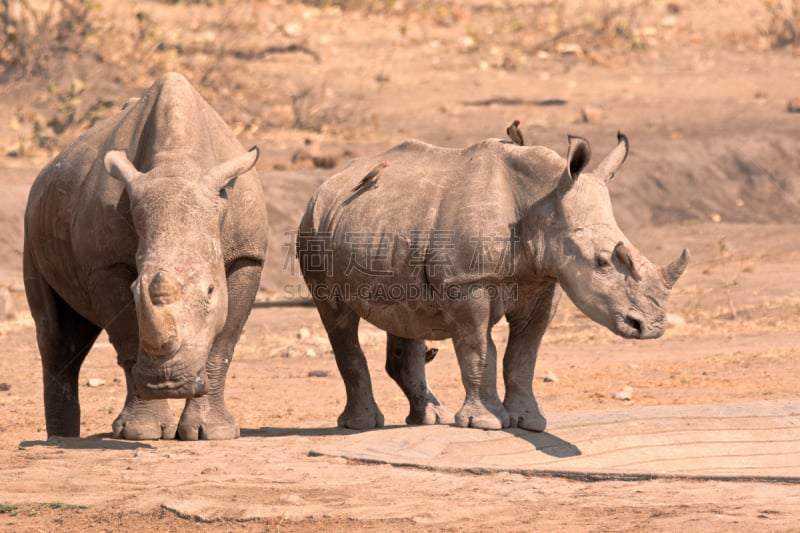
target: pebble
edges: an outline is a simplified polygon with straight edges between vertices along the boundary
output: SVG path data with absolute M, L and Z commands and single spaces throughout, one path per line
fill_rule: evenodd
M 632 394 L 633 390 L 631 386 L 625 386 L 619 391 L 613 394 L 613 398 L 618 400 L 625 401 L 632 401 Z
M 329 372 L 325 370 L 312 370 L 307 373 L 308 377 L 321 377 L 319 378 L 327 377 L 329 376 Z
M 87 386 L 94 388 L 104 386 L 106 383 L 104 379 L 100 378 L 90 378 L 87 382 Z
M 675 314 L 667 313 L 667 322 L 670 327 L 675 327 L 677 328 L 686 326 L 686 320 L 682 316 Z
M 559 378 L 552 371 L 548 370 L 545 374 L 543 378 L 544 383 L 545 382 L 550 382 L 557 383 L 559 382 Z
M 0 383 L 0 392 L 2 392 L 9 391 L 11 387 L 8 383 Z
M 0 318 L 5 319 L 9 319 L 14 317 L 15 313 L 15 307 L 9 289 L 6 287 L 0 287 Z
M 796 97 L 791 99 L 790 99 L 787 104 L 787 111 L 791 113 L 800 113 L 800 97 Z
M 595 106 L 585 105 L 581 111 L 582 121 L 586 123 L 598 123 L 603 121 L 604 115 L 604 111 L 600 108 Z
M 301 340 L 307 339 L 310 335 L 310 331 L 307 327 L 302 327 L 298 330 L 297 337 Z

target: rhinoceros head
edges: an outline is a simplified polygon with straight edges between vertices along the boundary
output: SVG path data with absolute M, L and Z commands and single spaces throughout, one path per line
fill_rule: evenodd
M 566 167 L 555 192 L 557 208 L 554 223 L 550 228 L 551 233 L 550 242 L 554 243 L 556 276 L 564 290 L 577 307 L 588 316 L 620 336 L 639 339 L 656 338 L 662 335 L 666 327 L 666 304 L 669 292 L 687 266 L 689 255 L 685 249 L 677 260 L 664 268 L 653 264 L 632 245 L 619 228 L 614 217 L 607 185 L 628 155 L 628 139 L 623 135 L 618 133 L 618 144 L 591 173 L 583 172 L 591 157 L 591 151 L 587 141 L 579 137 L 570 136 Z
M 213 341 L 224 325 L 227 316 L 228 296 L 220 228 L 226 212 L 226 189 L 236 177 L 253 168 L 259 153 L 253 150 L 212 168 L 196 169 L 184 164 L 159 165 L 147 173 L 139 172 L 122 151 L 109 151 L 104 160 L 107 173 L 124 183 L 129 197 L 134 228 L 138 236 L 136 263 L 138 276 L 131 286 L 139 325 L 139 352 L 133 373 L 137 395 L 145 398 L 192 397 L 205 394 L 207 386 L 206 364 Z

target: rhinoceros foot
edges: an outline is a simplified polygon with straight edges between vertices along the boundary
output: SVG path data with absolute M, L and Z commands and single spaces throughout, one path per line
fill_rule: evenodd
M 503 405 L 497 398 L 493 400 L 467 400 L 459 411 L 455 414 L 455 425 L 461 427 L 471 427 L 481 429 L 490 429 L 495 430 L 510 426 L 510 417 Z
M 178 425 L 178 435 L 181 440 L 195 441 L 200 440 L 226 440 L 240 437 L 240 430 L 235 418 L 226 408 L 222 399 L 216 396 L 204 396 L 199 398 L 194 398 L 188 401 Z
M 545 430 L 546 426 L 546 419 L 542 414 L 535 399 L 532 396 L 528 398 L 506 398 L 504 405 L 510 417 L 510 427 L 516 427 L 532 431 L 540 432 Z
M 166 400 L 145 400 L 135 397 L 130 397 L 122 411 L 113 423 L 112 428 L 114 437 L 129 440 L 147 440 L 174 439 L 176 434 L 176 427 L 172 413 Z
M 343 413 L 338 417 L 337 423 L 338 427 L 343 428 L 362 430 L 367 429 L 371 429 L 384 426 L 384 416 L 373 401 L 372 405 L 353 408 L 349 404 L 345 409 Z
M 410 425 L 432 425 L 437 424 L 448 425 L 454 423 L 454 416 L 451 410 L 439 403 L 432 393 L 428 392 L 428 397 L 423 411 L 418 413 L 413 411 L 406 417 L 406 423 Z

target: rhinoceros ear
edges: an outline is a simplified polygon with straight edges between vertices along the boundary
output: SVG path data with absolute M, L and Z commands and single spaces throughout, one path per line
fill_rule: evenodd
M 601 162 L 594 171 L 594 175 L 598 178 L 602 179 L 607 182 L 611 181 L 614 177 L 615 173 L 624 162 L 628 154 L 629 148 L 629 143 L 627 137 L 619 131 L 617 134 L 618 144 Z
M 568 191 L 572 186 L 591 159 L 591 150 L 587 141 L 581 137 L 570 135 L 568 136 L 569 146 L 567 156 L 567 161 L 566 170 L 562 176 L 558 186 L 558 192 L 562 195 Z
M 217 190 L 221 190 L 236 178 L 252 169 L 255 165 L 259 156 L 259 150 L 257 146 L 253 146 L 246 153 L 224 162 L 210 169 L 208 175 L 209 185 Z
M 579 175 L 588 164 L 591 158 L 591 150 L 589 144 L 584 138 L 576 136 L 568 135 L 569 145 L 567 157 L 568 172 L 573 181 L 577 179 Z
M 129 160 L 125 151 L 117 150 L 113 150 L 106 153 L 104 160 L 104 166 L 107 173 L 111 176 L 129 185 L 141 174 Z

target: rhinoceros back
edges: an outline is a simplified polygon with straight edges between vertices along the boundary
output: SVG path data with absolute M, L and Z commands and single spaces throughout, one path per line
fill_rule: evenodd
M 333 176 L 320 187 L 310 202 L 301 228 L 329 236 L 337 251 L 333 258 L 335 271 L 352 270 L 353 259 L 363 255 L 365 249 L 377 250 L 378 259 L 373 265 L 377 272 L 387 272 L 391 265 L 394 278 L 409 282 L 420 274 L 420 268 L 413 268 L 420 254 L 440 253 L 442 269 L 428 269 L 427 276 L 441 274 L 440 282 L 454 282 L 474 276 L 476 245 L 488 244 L 486 254 L 497 255 L 495 248 L 503 248 L 524 211 L 552 190 L 564 167 L 564 160 L 547 148 L 514 146 L 496 139 L 489 139 L 462 150 L 438 147 L 418 141 L 408 141 L 382 154 L 353 161 L 341 172 Z M 373 168 L 383 161 L 390 163 L 382 172 L 374 187 L 357 188 L 358 181 Z M 398 272 L 398 265 L 408 265 L 410 260 L 414 272 Z

